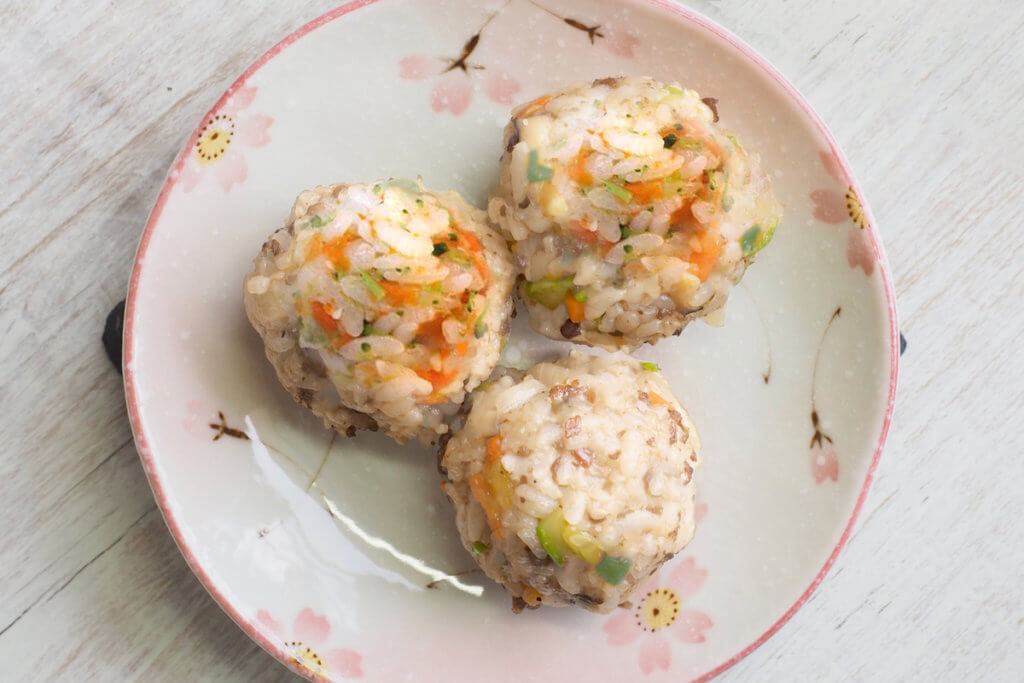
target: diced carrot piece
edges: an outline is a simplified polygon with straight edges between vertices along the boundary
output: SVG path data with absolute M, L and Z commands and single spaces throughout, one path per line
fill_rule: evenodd
M 497 500 L 483 472 L 479 472 L 469 477 L 468 481 L 472 494 L 484 510 L 491 531 L 499 540 L 503 539 L 502 514 L 503 510 Z
M 569 317 L 572 322 L 579 323 L 583 321 L 584 317 L 584 304 L 581 302 L 576 300 L 571 293 L 566 295 L 564 301 Z
M 344 251 L 350 242 L 349 238 L 343 235 L 332 240 L 323 246 L 324 253 L 335 268 L 346 271 L 349 267 L 349 261 Z
M 381 280 L 380 284 L 386 292 L 389 302 L 398 305 L 409 305 L 417 303 L 419 299 L 420 288 L 418 286 L 394 282 L 386 280 Z
M 522 598 L 530 605 L 536 606 L 542 602 L 542 595 L 534 588 L 528 585 L 524 585 L 522 591 Z
M 691 265 L 692 272 L 703 282 L 708 278 L 714 268 L 723 249 L 722 240 L 718 235 L 711 232 L 706 232 L 700 235 L 700 251 L 694 251 L 687 258 Z
M 624 184 L 625 189 L 631 193 L 634 201 L 643 204 L 648 204 L 660 199 L 663 197 L 663 182 L 660 180 L 652 180 L 652 181 L 629 183 Z
M 502 441 L 500 435 L 496 435 L 487 439 L 485 443 L 485 464 L 492 465 L 499 462 L 501 457 L 501 447 Z
M 323 252 L 324 245 L 320 234 L 318 233 L 312 237 L 307 245 L 305 257 L 306 263 L 320 256 Z
M 457 343 L 455 349 L 457 356 L 464 357 L 468 352 L 468 344 L 466 341 L 462 341 Z
M 552 99 L 552 95 L 547 94 L 539 97 L 527 104 L 516 116 L 520 118 L 525 118 L 530 116 L 538 111 Z
M 588 186 L 593 185 L 594 181 L 593 177 L 585 167 L 585 163 L 593 151 L 588 148 L 582 148 L 570 161 L 566 169 L 570 178 L 580 186 Z
M 317 300 L 313 300 L 310 305 L 314 320 L 324 331 L 331 332 L 336 330 L 338 323 L 331 315 L 331 305 Z
M 648 392 L 648 398 L 649 402 L 653 405 L 662 405 L 671 406 L 672 405 L 669 401 L 662 397 L 658 394 L 653 392 Z

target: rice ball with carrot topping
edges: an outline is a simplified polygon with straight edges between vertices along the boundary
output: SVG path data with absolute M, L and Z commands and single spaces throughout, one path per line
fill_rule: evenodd
M 544 335 L 610 349 L 629 348 L 680 332 L 688 321 L 716 312 L 757 252 L 769 243 L 783 211 L 756 156 L 718 126 L 716 113 L 696 92 L 648 78 L 604 78 L 539 98 L 515 110 L 506 131 L 499 183 L 489 203 L 489 216 L 513 244 L 517 266 L 526 277 L 521 289 L 535 330 Z
M 244 283 L 244 301 L 249 320 L 263 339 L 267 355 L 285 389 L 333 428 L 350 436 L 360 429 L 383 430 L 401 443 L 413 438 L 431 444 L 448 429 L 446 422 L 473 388 L 489 375 L 498 360 L 512 310 L 511 292 L 515 277 L 510 255 L 502 238 L 487 226 L 485 214 L 466 203 L 454 192 L 432 193 L 416 182 L 394 179 L 377 183 L 323 186 L 300 194 L 284 227 L 275 232 L 264 245 Z
M 690 541 L 694 532 L 694 469 L 698 464 L 699 436 L 656 366 L 619 357 L 601 357 L 575 352 L 555 363 L 540 363 L 518 378 L 509 374 L 476 391 L 462 428 L 454 432 L 441 453 L 442 488 L 455 506 L 457 527 L 463 543 L 489 577 L 503 585 L 513 597 L 513 609 L 574 604 L 596 612 L 608 612 L 627 599 L 631 591 Z

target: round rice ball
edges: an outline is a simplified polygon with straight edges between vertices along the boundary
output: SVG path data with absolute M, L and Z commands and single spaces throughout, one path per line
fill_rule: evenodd
M 463 428 L 454 432 L 441 452 L 442 488 L 455 506 L 457 527 L 463 543 L 489 577 L 503 585 L 513 598 L 513 608 L 575 604 L 596 612 L 608 612 L 627 599 L 631 591 L 690 541 L 694 532 L 694 469 L 698 464 L 699 436 L 655 365 L 618 357 L 601 357 L 575 352 L 557 362 L 538 364 L 521 377 L 505 376 L 476 391 Z
M 446 422 L 466 397 L 493 370 L 507 334 L 515 275 L 506 243 L 486 224 L 486 216 L 452 192 L 432 193 L 413 181 L 393 179 L 374 183 L 322 186 L 300 194 L 284 227 L 275 232 L 264 245 L 243 285 L 247 317 L 264 341 L 267 356 L 287 391 L 331 427 L 350 436 L 360 429 L 383 430 L 402 444 L 413 437 L 429 445 L 448 429 Z
M 690 320 L 716 312 L 757 252 L 769 243 L 783 213 L 757 157 L 716 124 L 717 115 L 696 92 L 648 78 L 604 78 L 541 97 L 516 109 L 506 129 L 499 184 L 489 202 L 489 216 L 513 245 L 517 266 L 525 277 L 521 292 L 529 311 L 532 328 L 544 335 L 609 349 L 632 348 L 679 332 Z

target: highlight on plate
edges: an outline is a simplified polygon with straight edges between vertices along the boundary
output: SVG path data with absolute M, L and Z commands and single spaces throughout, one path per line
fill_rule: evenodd
M 645 77 L 603 78 L 542 96 L 516 109 L 506 129 L 499 184 L 489 201 L 489 217 L 512 243 L 517 268 L 525 277 L 521 290 L 535 330 L 546 336 L 611 349 L 629 349 L 679 332 L 692 319 L 712 315 L 724 305 L 729 292 L 758 252 L 769 243 L 783 213 L 757 157 L 716 124 L 717 116 L 695 91 Z
M 623 351 L 680 332 L 691 319 L 715 314 L 756 254 L 771 240 L 782 213 L 758 158 L 717 125 L 717 115 L 694 91 L 646 78 L 605 78 L 541 97 L 516 109 L 506 130 L 499 179 L 485 215 L 453 192 L 433 192 L 408 179 L 322 186 L 300 193 L 284 226 L 265 241 L 243 286 L 246 312 L 283 387 L 329 427 L 351 436 L 361 429 L 382 430 L 398 441 L 440 442 L 441 487 L 454 506 L 460 540 L 487 576 L 507 589 L 515 609 L 571 605 L 605 613 L 626 602 L 632 590 L 688 544 L 694 533 L 694 473 L 701 449 L 697 430 L 657 366 L 620 355 L 598 356 L 577 351 L 523 371 L 495 367 L 509 331 L 516 277 L 534 330 L 552 338 Z

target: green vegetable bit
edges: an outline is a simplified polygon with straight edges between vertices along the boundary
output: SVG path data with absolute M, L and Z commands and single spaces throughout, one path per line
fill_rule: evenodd
M 572 293 L 573 298 L 577 301 L 581 303 L 586 303 L 588 296 L 586 289 L 581 289 Z
M 628 190 L 612 181 L 606 179 L 601 181 L 608 191 L 608 192 L 620 200 L 627 203 L 632 200 L 632 193 Z
M 440 256 L 449 250 L 448 245 L 442 242 L 443 243 L 437 243 L 433 245 L 433 252 L 432 252 L 434 256 Z
M 652 362 L 642 362 L 641 367 L 646 370 L 653 372 L 660 371 L 660 367 L 656 364 Z
M 616 556 L 606 555 L 598 563 L 595 569 L 598 575 L 608 583 L 614 586 L 619 584 L 627 574 L 631 566 L 631 560 Z
M 383 184 L 383 188 L 396 187 L 412 194 L 418 195 L 421 194 L 421 190 L 419 186 L 416 182 L 406 179 L 396 178 L 398 179 L 390 179 Z
M 628 254 L 632 253 L 633 249 L 633 245 L 629 244 L 623 245 L 623 249 L 626 254 Z
M 528 155 L 527 178 L 529 182 L 540 182 L 549 180 L 553 177 L 554 173 L 553 169 L 539 163 L 539 155 L 537 150 L 531 150 Z
M 460 249 L 453 249 L 448 251 L 448 258 L 452 261 L 461 265 L 467 266 L 473 266 L 475 261 L 464 251 Z
M 360 336 L 369 336 L 374 334 L 374 330 L 372 326 L 369 321 L 364 320 L 363 328 Z
M 734 204 L 734 200 L 731 196 L 723 194 L 721 201 L 722 209 L 726 212 L 730 210 Z
M 684 136 L 677 139 L 679 140 L 674 144 L 674 148 L 681 149 L 696 150 L 703 149 L 703 143 L 696 139 L 688 136 Z
M 563 538 L 563 534 L 567 526 L 563 513 L 559 507 L 538 523 L 536 530 L 539 541 L 552 560 L 560 565 L 564 563 L 566 555 L 570 553 L 570 549 Z
M 333 214 L 326 217 L 322 217 L 318 215 L 315 215 L 310 218 L 306 226 L 308 228 L 319 228 L 325 225 L 327 225 L 333 222 L 336 216 Z
M 371 346 L 368 342 L 361 342 L 360 347 L 363 352 L 367 352 L 370 350 Z
M 674 133 L 670 133 L 663 138 L 664 148 L 671 148 L 677 142 L 678 138 Z
M 563 532 L 563 538 L 571 551 L 586 562 L 593 565 L 599 562 L 602 556 L 602 552 L 596 540 L 587 532 L 568 524 Z
M 483 317 L 482 313 L 477 319 L 474 325 L 474 337 L 478 339 L 482 338 L 486 332 L 486 324 Z
M 669 92 L 676 95 L 680 95 L 684 92 L 681 88 L 674 86 L 669 85 L 664 88 Z
M 552 311 L 561 304 L 572 285 L 572 275 L 559 279 L 544 279 L 536 281 L 525 281 L 524 286 L 524 292 L 527 298 L 534 300 Z
M 744 233 L 739 240 L 744 257 L 752 257 L 771 242 L 778 224 L 777 219 L 769 228 L 765 229 L 758 225 L 755 225 Z
M 386 296 L 386 292 L 380 284 L 373 277 L 361 269 L 359 273 L 362 283 L 371 294 L 378 300 L 382 299 Z
M 490 549 L 490 546 L 480 541 L 477 541 L 472 544 L 472 552 L 477 555 L 482 555 Z

